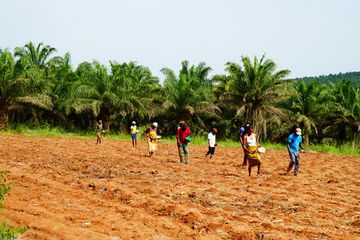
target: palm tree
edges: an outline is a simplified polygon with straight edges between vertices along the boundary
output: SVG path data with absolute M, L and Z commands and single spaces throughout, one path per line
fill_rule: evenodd
M 51 99 L 47 94 L 47 84 L 44 80 L 44 72 L 39 69 L 33 69 L 23 73 L 17 72 L 16 64 L 11 53 L 7 51 L 3 51 L 0 55 L 0 130 L 6 130 L 8 126 L 9 111 L 20 108 L 26 104 L 27 104 L 45 109 L 52 109 L 52 104 Z
M 211 114 L 215 114 L 221 110 L 214 104 L 215 98 L 212 88 L 212 82 L 208 79 L 208 75 L 212 68 L 207 67 L 205 63 L 201 63 L 196 66 L 195 65 L 189 66 L 189 61 L 183 61 L 181 69 L 177 77 L 174 71 L 168 68 L 164 68 L 160 71 L 165 75 L 164 88 L 165 93 L 164 97 L 163 108 L 166 112 L 173 115 L 176 120 L 182 119 L 189 122 L 196 121 L 198 125 L 204 127 L 204 124 L 201 118 L 202 115 Z
M 118 104 L 118 109 L 114 117 L 118 119 L 117 123 L 120 125 L 120 129 L 122 130 L 126 129 L 126 125 L 133 119 L 137 119 L 138 121 L 145 120 L 155 117 L 159 102 L 159 98 L 161 91 L 161 86 L 157 77 L 153 76 L 151 72 L 148 68 L 138 65 L 134 62 L 120 64 L 116 62 L 110 62 L 111 66 L 111 75 L 112 81 L 116 82 L 117 88 L 117 93 L 120 97 Z
M 161 87 L 158 78 L 153 76 L 151 72 L 148 68 L 138 65 L 134 62 L 120 64 L 116 62 L 111 62 L 111 77 L 117 84 L 117 94 L 121 96 L 119 103 L 119 114 L 123 117 L 129 117 L 131 118 L 136 116 L 141 118 L 148 117 L 154 117 L 155 113 L 154 109 L 152 107 L 153 101 L 157 99 Z
M 223 104 L 229 104 L 235 106 L 236 110 L 236 116 L 241 116 L 244 122 L 250 122 L 256 127 L 259 138 L 266 138 L 267 127 L 270 122 L 275 122 L 280 123 L 281 117 L 285 117 L 283 110 L 277 106 L 277 103 L 287 98 L 293 94 L 287 87 L 292 83 L 283 79 L 291 72 L 288 70 L 282 70 L 275 72 L 277 65 L 270 59 L 265 60 L 265 55 L 260 60 L 256 57 L 254 57 L 253 63 L 249 57 L 242 57 L 242 65 L 236 63 L 228 62 L 225 70 L 230 74 L 225 76 L 218 76 L 213 79 L 218 83 L 215 88 Z
M 52 53 L 56 52 L 56 49 L 48 45 L 45 46 L 43 43 L 39 43 L 36 47 L 32 42 L 28 42 L 24 47 L 19 47 L 15 48 L 14 53 L 15 57 L 19 57 L 18 64 L 19 65 L 21 65 L 24 70 L 27 70 L 31 68 L 35 68 L 46 69 L 46 67 L 47 61 Z
M 96 62 L 91 63 L 85 63 L 81 64 L 76 71 L 77 76 L 79 79 L 74 85 L 74 90 L 72 95 L 73 101 L 73 107 L 76 113 L 89 111 L 93 113 L 94 117 L 100 117 L 105 120 L 105 125 L 109 128 L 110 121 L 119 115 L 123 120 L 135 116 L 144 117 L 150 115 L 150 106 L 154 90 L 161 88 L 156 77 L 153 77 L 149 69 L 139 66 L 132 62 L 130 63 L 119 64 L 115 62 L 111 62 L 111 75 L 108 74 L 105 66 Z
M 70 97 L 72 104 L 72 108 L 76 114 L 87 113 L 92 113 L 93 117 L 92 122 L 100 114 L 109 121 L 111 113 L 116 108 L 116 104 L 120 98 L 114 92 L 116 88 L 115 84 L 109 78 L 107 72 L 107 68 L 103 65 L 96 61 L 92 62 L 93 63 L 85 62 L 81 63 L 76 70 L 75 73 L 78 80 L 73 84 L 71 93 Z
M 288 100 L 291 105 L 288 109 L 291 109 L 293 122 L 295 123 L 304 130 L 305 140 L 308 145 L 309 143 L 309 135 L 313 133 L 318 134 L 318 129 L 317 125 L 319 121 L 326 109 L 325 104 L 326 99 L 327 101 L 327 92 L 325 86 L 320 86 L 320 82 L 311 82 L 305 83 L 302 79 L 295 87 L 297 95 Z
M 324 130 L 325 134 L 330 132 L 338 134 L 337 138 L 344 142 L 348 136 L 352 142 L 354 151 L 356 146 L 357 139 L 360 131 L 360 87 L 352 85 L 351 81 L 343 80 L 336 85 L 334 84 L 331 85 L 331 95 L 332 97 L 329 102 L 329 106 L 327 118 L 326 118 L 328 125 Z
M 47 63 L 48 67 L 48 77 L 51 83 L 51 96 L 54 106 L 52 113 L 51 120 L 57 121 L 53 124 L 60 124 L 64 126 L 69 126 L 70 123 L 67 116 L 71 113 L 71 93 L 73 84 L 78 80 L 72 68 L 71 63 L 71 57 L 69 53 L 66 53 L 63 57 L 57 56 L 53 58 Z

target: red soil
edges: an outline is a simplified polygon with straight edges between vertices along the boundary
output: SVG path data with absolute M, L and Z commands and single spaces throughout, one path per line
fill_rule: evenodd
M 247 177 L 247 171 L 241 166 L 243 154 L 241 148 L 229 148 L 217 147 L 215 157 L 211 160 L 205 158 L 206 147 L 189 145 L 191 164 L 179 164 L 176 145 L 160 144 L 153 158 L 146 157 L 146 144 L 140 141 L 138 149 L 131 148 L 131 142 L 113 141 L 105 141 L 100 145 L 95 145 L 95 140 L 32 137 L 0 135 L 0 169 L 8 171 L 8 179 L 16 184 L 7 197 L 2 214 L 7 220 L 30 228 L 20 239 L 42 239 L 85 240 L 150 239 L 166 240 L 171 239 L 360 239 L 360 157 L 345 156 L 313 153 L 304 153 L 301 157 L 301 173 L 297 176 L 283 174 L 288 164 L 288 155 L 286 151 L 268 150 L 263 157 L 263 174 L 258 176 L 254 167 L 252 177 Z

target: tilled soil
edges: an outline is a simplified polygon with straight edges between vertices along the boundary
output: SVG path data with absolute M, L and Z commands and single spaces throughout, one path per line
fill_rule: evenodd
M 247 170 L 241 166 L 243 155 L 242 148 L 227 148 L 219 146 L 213 159 L 205 158 L 207 148 L 203 146 L 189 146 L 191 163 L 186 165 L 179 163 L 176 145 L 158 143 L 158 150 L 152 158 L 147 157 L 147 148 L 144 142 L 139 142 L 139 148 L 133 149 L 130 142 L 105 140 L 102 144 L 96 145 L 95 140 L 14 136 L 0 135 L 0 170 L 8 170 L 8 179 L 16 184 L 5 199 L 6 203 L 2 212 L 3 217 L 12 222 L 30 228 L 20 239 L 96 240 L 149 239 L 167 240 L 174 239 L 360 239 L 360 157 L 345 156 L 314 153 L 305 153 L 301 155 L 301 173 L 297 176 L 284 174 L 289 161 L 287 151 L 268 150 L 263 156 L 262 176 L 257 175 L 254 167 L 251 178 L 247 174 Z

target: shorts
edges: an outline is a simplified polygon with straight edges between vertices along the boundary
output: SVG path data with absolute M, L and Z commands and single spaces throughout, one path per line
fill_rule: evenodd
M 133 140 L 137 140 L 137 134 L 135 133 L 136 134 L 131 134 Z

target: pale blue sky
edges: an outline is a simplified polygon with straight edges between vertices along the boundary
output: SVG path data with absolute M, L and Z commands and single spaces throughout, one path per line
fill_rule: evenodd
M 260 56 L 264 53 L 278 64 L 279 69 L 287 68 L 292 71 L 291 77 L 298 77 L 352 71 L 360 71 L 360 0 L 354 0 L 191 0 L 101 0 L 0 0 L 0 48 L 11 48 L 23 45 L 32 40 L 34 43 L 43 42 L 56 48 L 58 56 L 70 51 L 74 66 L 83 61 L 91 61 L 95 59 L 107 65 L 109 60 L 121 62 L 135 61 L 150 68 L 154 74 L 162 78 L 161 68 L 166 66 L 178 72 L 181 61 L 187 59 L 192 65 L 203 61 L 213 68 L 212 75 L 224 73 L 224 64 L 228 61 L 240 62 L 241 55 Z

